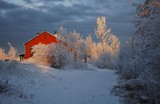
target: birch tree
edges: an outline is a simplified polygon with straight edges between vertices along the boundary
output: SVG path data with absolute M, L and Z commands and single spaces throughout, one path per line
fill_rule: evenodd
M 95 33 L 100 42 L 102 42 L 103 43 L 104 41 L 105 43 L 108 38 L 110 34 L 111 30 L 112 29 L 107 28 L 106 21 L 106 20 L 105 16 L 100 17 L 102 18 L 98 17 L 97 20 L 97 30 L 96 28 Z

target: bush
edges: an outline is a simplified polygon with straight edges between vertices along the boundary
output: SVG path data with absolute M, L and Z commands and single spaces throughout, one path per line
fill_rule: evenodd
M 68 65 L 73 65 L 73 54 L 66 49 L 66 47 L 64 47 L 64 46 L 60 44 L 61 45 L 56 45 L 55 48 L 55 50 L 53 50 L 53 61 L 51 65 L 53 67 L 57 68 L 61 68 Z
M 66 47 L 62 44 L 48 44 L 50 45 L 38 44 L 40 45 L 35 45 L 33 48 L 34 53 L 32 59 L 31 57 L 28 61 L 35 63 L 37 63 L 43 65 L 49 66 L 57 68 L 61 68 L 65 66 L 70 65 L 73 63 L 73 53 L 68 51 L 67 47 Z
M 19 82 L 14 82 L 14 84 L 12 79 L 14 76 L 14 78 L 19 74 L 18 70 L 19 72 L 19 69 L 17 65 L 19 64 L 18 61 L 12 60 L 10 61 L 0 61 L 0 95 L 8 96 L 12 96 L 20 98 L 25 98 L 29 97 L 29 96 L 25 94 L 21 86 L 19 85 L 15 85 Z
M 113 58 L 110 54 L 105 52 L 106 53 L 102 53 L 97 61 L 95 61 L 95 65 L 99 68 L 105 69 L 103 68 L 108 68 L 112 69 L 113 67 Z
M 2 81 L 1 79 L 0 84 L 0 94 L 10 94 L 11 90 L 12 90 L 11 85 L 8 84 L 8 80 Z

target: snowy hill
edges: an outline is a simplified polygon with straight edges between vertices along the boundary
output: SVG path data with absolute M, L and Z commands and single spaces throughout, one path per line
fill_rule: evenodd
M 9 95 L 1 94 L 0 96 L 0 100 L 1 98 L 0 104 L 8 104 L 6 103 L 13 104 L 119 104 L 118 98 L 114 96 L 110 93 L 113 86 L 117 83 L 116 80 L 116 76 L 114 71 L 112 70 L 106 70 L 98 69 L 90 65 L 88 66 L 90 70 L 72 70 L 74 69 L 66 70 L 60 70 L 44 66 L 38 66 L 22 64 L 18 64 L 17 69 L 14 69 L 14 73 L 13 73 L 8 76 L 9 80 L 9 84 L 10 82 L 18 91 L 23 92 L 21 97 L 20 98 L 17 96 L 13 94 Z

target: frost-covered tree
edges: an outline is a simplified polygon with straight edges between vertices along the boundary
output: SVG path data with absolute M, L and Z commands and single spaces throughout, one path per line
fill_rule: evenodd
M 69 34 L 67 30 L 66 28 L 65 30 L 65 28 L 61 26 L 58 31 L 59 35 L 59 39 L 64 42 L 67 43 L 68 43 L 70 35 Z
M 54 57 L 52 66 L 58 68 L 60 68 L 66 66 L 72 65 L 74 60 L 73 59 L 73 54 L 70 52 L 69 51 L 63 44 L 56 44 L 55 46 L 55 50 L 53 50 L 53 59 Z
M 116 36 L 112 34 L 111 34 L 108 39 L 110 41 L 108 43 L 111 48 L 110 51 L 111 49 L 110 54 L 111 54 L 115 56 L 118 56 L 120 48 L 120 41 L 117 36 Z
M 0 49 L 0 60 L 4 60 L 8 57 L 7 56 L 5 53 L 5 49 L 1 48 Z
M 160 76 L 160 60 L 160 30 L 160 1 L 158 0 L 145 0 L 143 4 L 141 4 L 137 5 L 137 18 L 135 22 L 135 25 L 137 29 L 136 33 L 132 36 L 131 36 L 127 42 L 126 47 L 123 48 L 125 49 L 121 49 L 121 53 L 119 59 L 120 59 L 119 63 L 120 63 L 119 67 L 120 71 L 120 75 L 122 79 L 126 80 L 121 86 L 124 91 L 125 88 L 124 99 L 125 103 L 127 104 L 131 102 L 134 104 L 139 104 L 143 103 L 150 104 L 159 104 L 160 102 L 160 88 L 160 80 L 159 82 Z
M 96 34 L 98 39 L 99 39 L 99 43 L 97 43 L 96 48 L 94 50 L 95 53 L 93 54 L 95 55 L 94 60 L 96 60 L 95 63 L 96 63 L 98 67 L 109 68 L 113 68 L 114 66 L 114 62 L 116 59 L 118 55 L 120 46 L 120 42 L 118 38 L 118 37 L 112 34 L 111 33 L 111 29 L 108 29 L 106 23 L 106 18 L 104 17 L 98 17 L 97 20 L 97 29 L 95 31 Z M 107 60 L 104 60 L 105 59 Z
M 76 31 L 74 31 L 70 33 L 69 44 L 69 46 L 73 51 L 74 52 L 76 61 L 77 61 L 81 62 L 84 58 L 84 53 L 85 45 L 84 40 L 81 36 L 79 32 L 78 34 Z
M 91 49 L 92 54 L 91 55 L 91 61 L 96 61 L 99 57 L 99 51 L 97 45 L 98 44 L 94 42 Z
M 93 47 L 92 47 L 93 45 L 93 41 L 91 36 L 89 34 L 88 38 L 87 36 L 85 42 L 86 48 L 85 46 L 85 51 L 87 55 L 87 56 L 91 56 L 92 52 L 91 51 Z
M 97 59 L 95 60 L 95 64 L 97 67 L 104 68 L 114 68 L 113 62 L 114 62 L 116 56 L 115 55 L 113 51 L 112 53 L 112 47 L 107 44 L 106 42 L 104 43 L 98 42 L 100 43 L 97 43 L 96 47 L 96 51 Z
M 41 65 L 51 66 L 56 68 L 60 68 L 65 66 L 70 65 L 73 63 L 73 57 L 71 53 L 69 51 L 67 47 L 66 48 L 64 44 L 55 44 L 53 43 L 48 45 L 42 44 L 40 44 L 33 46 L 33 49 L 34 53 L 32 58 L 28 60 L 34 63 L 43 64 Z
M 52 58 L 52 53 L 49 51 L 54 50 L 54 47 L 52 47 L 48 48 L 48 45 L 42 44 L 41 43 L 32 47 L 34 53 L 33 54 L 32 58 L 30 60 L 34 62 L 35 63 L 41 64 L 44 65 L 51 65 L 52 60 L 53 56 Z
M 62 27 L 60 27 L 59 32 L 60 36 L 60 40 L 61 40 L 65 43 L 67 44 L 66 47 L 71 50 L 72 50 L 72 52 L 74 55 L 75 62 L 82 62 L 82 61 L 84 58 L 85 46 L 85 42 L 81 35 L 75 31 L 71 32 L 69 32 L 65 29 Z
M 137 29 L 138 27 L 137 34 L 136 34 L 139 39 L 139 45 L 141 45 L 141 54 L 140 58 L 142 58 L 145 65 L 144 70 L 145 68 L 145 72 L 140 75 L 141 80 L 143 80 L 142 86 L 143 84 L 144 88 L 142 91 L 146 93 L 143 94 L 146 96 L 148 102 L 151 103 L 159 104 L 160 102 L 160 89 L 159 91 L 160 85 L 159 79 L 160 77 L 160 60 L 160 37 L 160 0 L 146 0 L 138 9 L 138 11 L 139 17 L 137 21 L 141 24 L 137 24 Z
M 86 62 L 88 58 L 89 59 L 91 60 L 93 55 L 94 55 L 93 48 L 94 48 L 94 44 L 95 44 L 93 40 L 92 39 L 91 35 L 90 35 L 86 37 L 85 44 L 85 58 Z
M 10 48 L 8 54 L 8 58 L 11 60 L 16 60 L 17 59 L 16 54 L 17 56 L 17 49 L 12 46 L 11 43 L 8 43 L 8 44 Z
M 103 17 L 100 18 L 99 16 L 97 19 L 97 29 L 95 31 L 97 37 L 101 43 L 100 42 L 99 46 L 102 45 L 101 47 L 104 52 L 106 51 L 109 52 L 110 50 L 110 53 L 117 55 L 118 52 L 120 47 L 120 42 L 117 36 L 116 36 L 112 34 L 111 33 L 111 29 L 108 29 L 106 23 L 106 19 L 103 15 Z
M 96 28 L 95 33 L 100 42 L 103 42 L 101 43 L 106 42 L 107 38 L 109 37 L 110 33 L 111 30 L 107 28 L 106 21 L 106 20 L 105 16 L 100 17 L 102 18 L 98 17 L 97 20 L 97 30 Z

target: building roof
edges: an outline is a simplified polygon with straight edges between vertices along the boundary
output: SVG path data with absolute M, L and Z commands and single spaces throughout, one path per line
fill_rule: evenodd
M 47 33 L 52 36 L 56 38 L 58 37 L 56 37 L 52 34 L 46 31 L 45 31 L 41 33 L 38 33 L 38 35 L 30 40 L 23 45 L 25 45 L 36 38 L 40 36 L 41 34 L 46 33 Z

